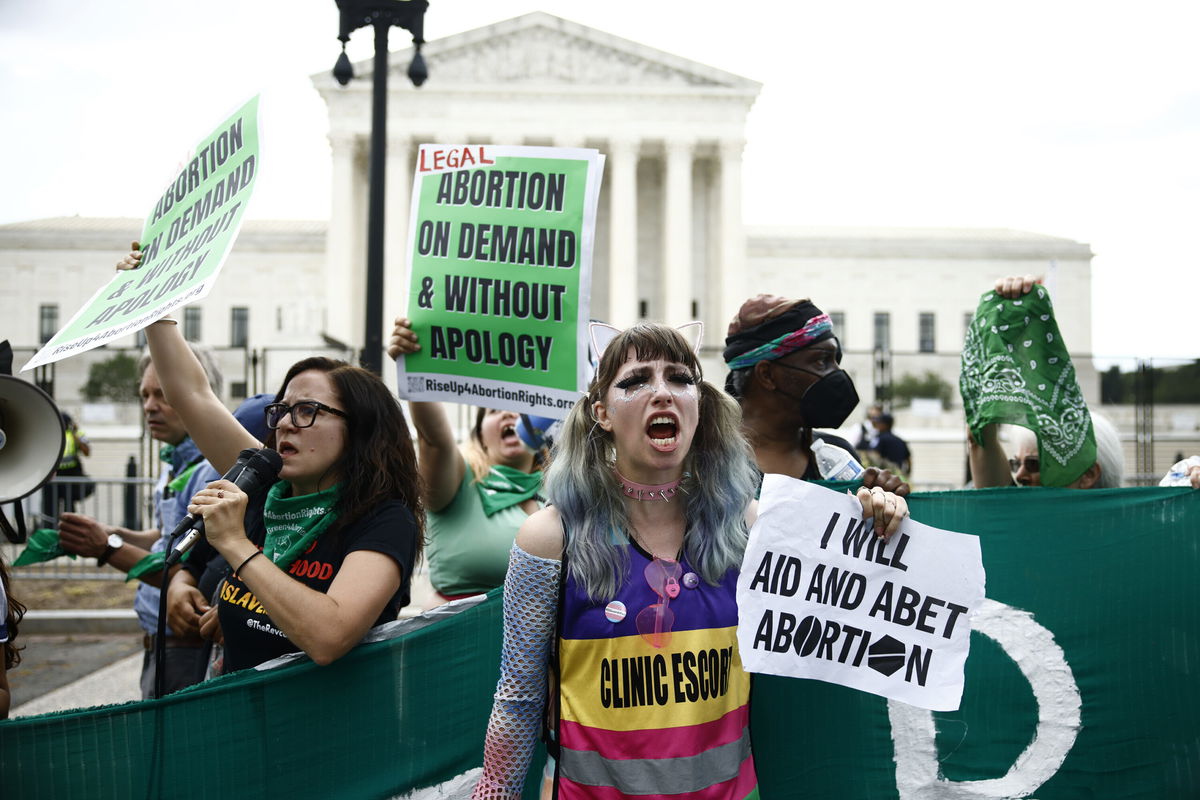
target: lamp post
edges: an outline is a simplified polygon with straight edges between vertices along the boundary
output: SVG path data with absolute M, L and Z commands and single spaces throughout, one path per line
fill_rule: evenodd
M 375 36 L 371 143 L 369 161 L 368 235 L 364 346 L 360 360 L 363 367 L 380 376 L 382 371 L 383 331 L 385 188 L 388 50 L 388 31 L 393 24 L 412 33 L 415 54 L 406 73 L 415 86 L 420 87 L 429 76 L 420 50 L 423 44 L 423 18 L 428 6 L 428 0 L 336 0 L 340 15 L 339 39 L 342 43 L 342 51 L 333 70 L 333 77 L 344 87 L 353 77 L 353 70 L 345 49 L 351 33 L 362 26 L 373 25 Z

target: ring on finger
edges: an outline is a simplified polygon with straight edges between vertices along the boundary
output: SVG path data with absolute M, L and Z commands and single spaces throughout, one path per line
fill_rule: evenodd
M 218 490 L 217 495 L 219 499 L 223 499 L 224 495 L 222 490 Z

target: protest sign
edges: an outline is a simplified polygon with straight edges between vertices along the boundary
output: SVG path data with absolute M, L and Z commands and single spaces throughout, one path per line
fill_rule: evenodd
M 984 599 L 984 576 L 978 537 L 939 530 L 907 519 L 887 542 L 878 539 L 857 498 L 780 475 L 765 475 L 757 520 L 751 531 L 738 586 L 739 619 L 738 642 L 746 670 L 836 683 L 933 710 L 957 710 L 964 686 L 963 671 L 969 648 L 970 617 Z
M 604 157 L 591 149 L 475 145 L 422 145 L 417 158 L 408 249 L 409 317 L 423 349 L 397 360 L 399 394 L 410 400 L 447 400 L 532 413 L 561 419 L 578 398 L 587 376 L 587 330 L 595 217 Z
M 140 240 L 144 257 L 138 270 L 117 272 L 22 369 L 26 370 L 84 352 L 140 330 L 182 305 L 199 300 L 208 294 L 235 240 L 254 186 L 259 152 L 258 97 L 252 98 L 197 145 L 192 155 L 163 192 L 144 224 Z

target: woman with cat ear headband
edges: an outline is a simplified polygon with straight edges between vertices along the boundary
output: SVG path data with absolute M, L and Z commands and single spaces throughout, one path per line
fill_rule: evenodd
M 757 781 L 749 736 L 749 678 L 738 656 L 736 582 L 755 509 L 753 498 L 759 476 L 740 430 L 739 408 L 727 395 L 703 380 L 694 342 L 666 325 L 640 324 L 595 345 L 601 356 L 595 379 L 566 419 L 545 481 L 548 507 L 530 516 L 517 534 L 505 583 L 501 672 L 485 744 L 483 775 L 472 796 L 478 800 L 519 797 L 531 755 L 545 723 L 550 731 L 548 747 L 556 759 L 556 797 L 569 798 L 679 794 L 724 800 L 757 798 Z M 687 665 L 678 684 L 672 679 L 674 664 Z M 878 512 L 894 527 L 903 515 L 886 515 L 881 504 Z M 870 492 L 863 492 L 864 508 L 876 503 Z

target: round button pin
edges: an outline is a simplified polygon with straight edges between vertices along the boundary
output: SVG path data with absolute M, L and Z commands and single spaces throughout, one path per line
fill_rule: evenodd
M 618 623 L 624 620 L 627 614 L 626 607 L 621 601 L 615 600 L 606 605 L 604 613 L 607 620 L 613 623 Z
M 697 574 L 692 572 L 689 572 L 684 575 L 682 580 L 685 587 L 689 589 L 694 589 L 698 587 L 700 580 Z

